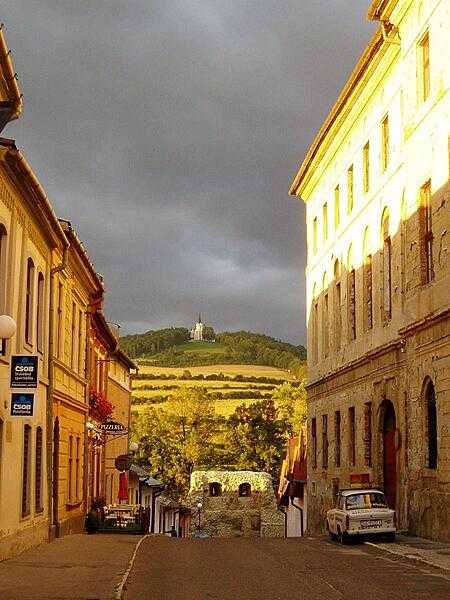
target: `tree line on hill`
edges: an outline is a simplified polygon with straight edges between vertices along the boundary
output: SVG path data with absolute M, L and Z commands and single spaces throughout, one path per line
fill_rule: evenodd
M 245 331 L 231 332 L 224 332 L 216 335 L 213 329 L 209 327 L 209 337 L 215 337 L 217 343 L 223 346 L 223 353 L 209 352 L 206 348 L 199 352 L 191 352 L 185 353 L 183 349 L 176 348 L 189 340 L 189 330 L 185 328 L 169 328 L 135 335 L 124 336 L 120 342 L 121 348 L 132 358 L 152 358 L 150 363 L 154 366 L 180 367 L 193 366 L 201 366 L 217 364 L 218 360 L 224 364 L 251 364 L 271 366 L 283 369 L 287 369 L 299 376 L 303 375 L 306 356 L 306 351 L 304 347 L 277 340 L 269 336 Z
M 238 406 L 229 418 L 225 419 L 215 414 L 214 400 L 203 389 L 193 388 L 181 388 L 172 394 L 165 405 L 164 409 L 153 407 L 137 417 L 134 423 L 133 439 L 138 443 L 138 460 L 144 466 L 150 469 L 153 475 L 164 482 L 168 496 L 175 501 L 182 501 L 188 492 L 191 472 L 196 469 L 238 469 L 270 472 L 275 485 L 278 478 L 287 440 L 294 434 L 299 432 L 306 419 L 306 397 L 304 386 L 296 387 L 287 382 L 277 388 L 270 398 Z M 221 432 L 218 440 L 217 431 Z

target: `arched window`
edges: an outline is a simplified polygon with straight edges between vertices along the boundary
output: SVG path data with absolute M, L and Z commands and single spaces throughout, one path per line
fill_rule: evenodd
M 250 483 L 244 482 L 246 483 L 241 483 L 239 486 L 238 493 L 239 497 L 249 497 L 251 494 L 251 487 Z
M 372 260 L 372 256 L 370 250 L 369 231 L 368 226 L 364 232 L 363 251 L 364 262 L 363 269 L 363 317 L 364 329 L 367 330 L 371 329 L 373 325 L 373 283 Z
M 334 322 L 335 344 L 336 349 L 339 349 L 341 345 L 341 331 L 342 327 L 341 306 L 341 298 L 342 294 L 341 289 L 341 282 L 340 278 L 341 276 L 339 259 L 334 262 L 334 306 L 333 310 L 334 316 Z
M 34 289 L 35 267 L 32 259 L 28 257 L 27 266 L 26 293 L 25 320 L 25 341 L 29 344 L 33 344 L 33 316 L 34 294 Z
M 316 284 L 314 284 L 311 301 L 311 323 L 310 332 L 309 336 L 311 340 L 312 356 L 312 363 L 316 365 L 318 358 L 318 338 L 319 334 L 318 315 L 318 302 L 316 297 L 317 291 Z
M 437 469 L 438 455 L 437 422 L 437 407 L 435 389 L 431 380 L 428 380 L 425 386 L 426 422 L 427 452 L 427 466 L 431 469 Z
M 355 271 L 353 263 L 353 259 L 352 246 L 350 245 L 347 264 L 348 264 L 347 285 L 348 307 L 348 337 L 350 341 L 356 339 L 356 288 Z
M 221 496 L 222 492 L 222 487 L 220 483 L 216 482 L 213 482 L 209 484 L 209 495 L 212 497 L 216 497 Z
M 323 345 L 322 353 L 324 357 L 327 357 L 329 353 L 329 307 L 328 284 L 328 278 L 326 272 L 323 277 L 323 293 L 322 316 L 322 347 Z
M 391 320 L 392 308 L 392 254 L 391 239 L 389 229 L 389 213 L 387 209 L 385 209 L 382 216 L 381 228 L 382 254 L 382 290 L 383 294 L 382 311 L 382 317 L 384 322 Z
M 37 296 L 37 347 L 38 351 L 43 352 L 44 348 L 44 313 L 45 315 L 44 306 L 44 276 L 40 271 L 38 275 Z
M 401 284 L 402 300 L 405 293 L 406 293 L 406 275 L 407 253 L 407 238 L 406 234 L 407 220 L 407 205 L 405 195 L 405 191 L 403 191 L 401 206 L 401 218 L 400 231 L 401 253 Z

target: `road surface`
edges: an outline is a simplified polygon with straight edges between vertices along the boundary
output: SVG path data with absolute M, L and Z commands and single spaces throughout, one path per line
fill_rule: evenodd
M 450 573 L 423 564 L 390 554 L 376 548 L 362 544 L 340 546 L 323 538 L 283 539 L 222 539 L 196 540 L 149 537 L 143 542 L 137 555 L 124 592 L 124 600 L 290 600 L 337 600 L 341 599 L 364 600 L 443 600 L 450 597 Z

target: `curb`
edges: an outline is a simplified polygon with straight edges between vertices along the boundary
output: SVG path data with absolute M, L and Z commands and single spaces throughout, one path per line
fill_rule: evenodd
M 145 539 L 149 537 L 149 535 L 144 535 L 137 543 L 134 550 L 133 554 L 129 562 L 127 569 L 122 577 L 121 581 L 116 588 L 114 595 L 114 600 L 122 600 L 124 590 L 135 561 L 138 552 L 141 545 Z
M 440 565 L 415 554 L 406 554 L 398 551 L 393 548 L 379 545 L 375 543 L 366 541 L 364 544 L 369 545 L 378 549 L 397 556 L 411 560 L 423 563 L 438 569 L 448 572 L 450 572 L 450 568 Z

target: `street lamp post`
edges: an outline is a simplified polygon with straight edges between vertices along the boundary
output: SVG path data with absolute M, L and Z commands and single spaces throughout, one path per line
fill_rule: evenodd
M 201 526 L 201 514 L 202 506 L 203 506 L 201 502 L 198 502 L 197 506 L 198 512 L 198 523 L 197 527 L 200 532 Z

